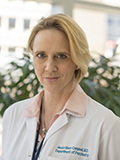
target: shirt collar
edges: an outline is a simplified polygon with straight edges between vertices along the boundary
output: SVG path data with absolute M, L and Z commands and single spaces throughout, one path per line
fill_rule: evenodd
M 65 104 L 64 108 L 68 113 L 73 115 L 76 116 L 80 116 L 84 117 L 85 115 L 86 109 L 87 95 L 85 93 L 79 85 L 77 85 L 73 91 L 69 98 Z M 42 97 L 44 93 L 44 89 L 42 89 L 39 94 L 38 94 L 32 98 L 26 107 L 23 113 L 23 118 L 26 117 L 39 117 L 39 114 L 41 105 Z
M 27 106 L 26 107 L 23 113 L 23 114 L 22 118 L 27 117 L 39 117 L 39 114 L 41 105 L 42 97 L 44 93 L 44 89 L 42 89 L 39 94 L 38 94 L 32 98 L 31 99 Z
M 67 101 L 65 105 L 65 108 L 69 111 L 73 113 L 75 115 L 81 115 L 83 117 L 85 116 L 86 110 L 87 96 L 80 86 L 78 84 Z

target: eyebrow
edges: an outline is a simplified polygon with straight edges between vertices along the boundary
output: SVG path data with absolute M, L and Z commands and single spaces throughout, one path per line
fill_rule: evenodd
M 57 52 L 57 54 L 65 54 L 69 56 L 71 55 L 66 52 Z
M 55 52 L 58 54 L 65 54 L 69 56 L 71 55 L 66 52 Z M 42 50 L 40 51 L 33 52 L 33 54 L 44 53 L 46 52 Z
M 36 52 L 33 51 L 34 54 L 43 53 L 45 53 L 45 51 L 34 51 Z

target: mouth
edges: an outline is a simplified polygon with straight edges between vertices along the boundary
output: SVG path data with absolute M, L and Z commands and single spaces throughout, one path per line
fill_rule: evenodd
M 60 77 L 45 77 L 45 79 L 49 82 L 54 82 Z

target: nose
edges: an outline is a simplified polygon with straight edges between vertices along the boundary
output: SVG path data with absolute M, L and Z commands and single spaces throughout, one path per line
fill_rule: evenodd
M 46 62 L 45 69 L 45 71 L 50 72 L 56 72 L 57 70 L 58 69 L 56 64 L 54 60 L 50 58 L 50 60 L 49 58 Z

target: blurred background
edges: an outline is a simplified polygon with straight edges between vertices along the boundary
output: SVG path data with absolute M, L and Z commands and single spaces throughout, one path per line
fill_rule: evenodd
M 19 87 L 23 86 L 23 81 L 22 83 L 18 80 L 14 80 L 18 72 L 11 76 L 12 69 L 9 65 L 10 63 L 14 70 L 18 68 L 20 69 L 25 67 L 30 57 L 24 57 L 24 53 L 26 53 L 26 47 L 28 38 L 32 29 L 42 16 L 46 17 L 52 14 L 60 13 L 64 13 L 70 15 L 82 28 L 85 32 L 88 40 L 90 50 L 94 63 L 91 63 L 91 67 L 90 72 L 92 75 L 88 74 L 86 79 L 82 82 L 83 87 L 87 86 L 86 91 L 90 96 L 99 101 L 102 99 L 98 99 L 94 96 L 96 92 L 101 91 L 99 95 L 104 92 L 103 96 L 108 98 L 107 95 L 107 91 L 102 89 L 106 89 L 110 88 L 111 93 L 113 94 L 111 99 L 115 96 L 115 101 L 118 101 L 116 105 L 120 104 L 120 67 L 120 4 L 120 0 L 0 0 L 0 77 L 0 109 L 1 113 L 0 124 L 0 155 L 1 151 L 2 116 L 6 108 L 15 101 L 16 101 L 20 99 L 16 99 L 14 98 L 21 95 L 22 91 L 18 93 L 18 89 L 16 89 L 12 95 L 8 94 L 18 85 Z M 114 104 L 113 100 L 106 99 L 106 101 L 104 100 L 103 104 L 115 112 L 119 117 L 120 113 L 120 106 L 115 108 L 110 107 L 111 103 Z M 31 66 L 31 62 L 29 62 L 25 78 L 34 70 Z M 10 98 L 15 100 L 9 102 L 11 103 L 5 104 L 2 99 L 7 99 L 6 95 L 9 95 L 8 100 Z M 36 85 L 37 81 L 34 75 L 30 75 L 31 78 L 34 85 Z M 24 67 L 20 67 L 23 65 L 17 65 L 19 59 L 26 61 L 23 64 Z M 29 97 L 31 97 L 38 92 L 30 92 Z M 27 91 L 31 91 L 30 87 L 29 85 Z M 14 85 L 10 86 L 12 80 Z M 24 83 L 28 85 L 30 81 Z M 25 95 L 21 99 L 27 98 Z M 95 72 L 97 68 L 100 71 Z M 116 85 L 112 86 L 113 82 Z M 89 84 L 87 79 L 89 78 Z M 95 89 L 98 88 L 98 91 Z

